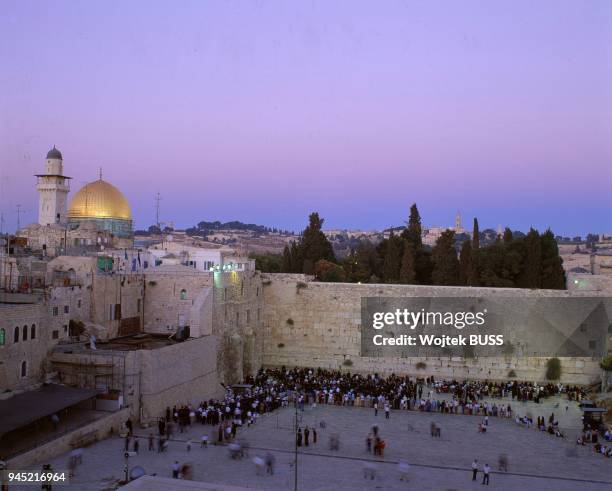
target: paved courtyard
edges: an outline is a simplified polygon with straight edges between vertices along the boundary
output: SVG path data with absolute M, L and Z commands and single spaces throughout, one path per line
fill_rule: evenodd
M 573 430 L 565 441 L 537 430 L 518 427 L 513 420 L 490 418 L 490 430 L 483 435 L 476 431 L 481 417 L 392 410 L 390 419 L 386 420 L 382 411 L 376 418 L 372 409 L 317 406 L 298 413 L 300 426 L 316 427 L 318 435 L 318 444 L 300 448 L 298 459 L 298 490 L 335 490 L 375 489 L 394 490 L 462 490 L 483 489 L 480 480 L 472 483 L 470 468 L 473 459 L 477 458 L 480 464 L 489 463 L 493 469 L 490 488 L 501 490 L 612 490 L 612 460 L 593 453 L 591 447 L 576 447 Z M 261 418 L 256 425 L 240 430 L 239 437 L 247 441 L 250 447 L 250 457 L 239 460 L 230 459 L 227 447 L 214 445 L 202 450 L 197 443 L 205 432 L 215 441 L 215 428 L 196 424 L 186 433 L 175 435 L 167 453 L 148 452 L 146 439 L 149 430 L 137 429 L 136 434 L 145 437 L 140 444 L 140 455 L 130 458 L 130 467 L 142 466 L 148 474 L 170 477 L 172 462 L 193 463 L 195 480 L 235 485 L 264 490 L 294 490 L 294 439 L 293 426 L 295 411 L 291 406 Z M 105 440 L 85 449 L 83 464 L 78 467 L 70 488 L 82 490 L 104 490 L 123 476 L 123 439 L 116 437 Z M 548 416 L 552 410 L 560 414 L 565 427 L 580 427 L 579 414 L 575 402 L 565 411 L 566 400 L 554 398 L 539 406 L 532 403 L 513 404 L 520 414 L 531 412 L 534 418 L 541 414 Z M 378 424 L 381 435 L 387 445 L 383 459 L 366 452 L 365 438 L 373 424 Z M 270 450 L 276 457 L 274 476 L 257 475 L 252 459 L 256 455 L 262 456 Z M 406 460 L 410 465 L 408 482 L 399 481 L 399 460 Z M 508 472 L 497 472 L 497 460 L 500 453 L 507 453 L 509 462 Z M 332 451 L 329 447 L 329 436 L 335 433 L 340 435 L 340 451 Z M 433 420 L 441 426 L 441 438 L 431 438 L 428 427 Z M 68 455 L 51 461 L 55 469 L 67 468 Z M 377 478 L 364 480 L 363 471 L 366 466 L 376 468 Z M 195 442 L 190 453 L 185 442 L 189 438 Z M 320 421 L 326 422 L 325 428 L 320 428 Z

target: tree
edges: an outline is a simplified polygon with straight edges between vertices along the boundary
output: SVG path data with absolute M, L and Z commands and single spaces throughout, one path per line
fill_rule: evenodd
M 283 251 L 281 267 L 281 271 L 285 273 L 289 273 L 293 272 L 291 252 L 289 245 L 285 245 Z
M 397 282 L 399 276 L 400 262 L 400 250 L 398 246 L 398 239 L 392 231 L 386 245 L 383 266 L 383 280 L 387 283 L 393 283 Z
M 459 263 L 454 245 L 454 230 L 446 230 L 438 239 L 432 253 L 433 265 L 432 280 L 435 285 L 459 285 Z
M 315 263 L 314 272 L 315 276 L 319 281 L 330 282 L 342 282 L 346 281 L 346 274 L 344 269 L 340 266 L 330 261 L 322 259 Z
M 414 245 L 405 239 L 404 244 L 404 250 L 402 258 L 400 271 L 399 276 L 399 282 L 406 284 L 416 284 L 415 255 Z
M 314 266 L 316 262 L 322 259 L 332 262 L 337 262 L 330 242 L 322 231 L 322 227 L 324 220 L 319 217 L 318 213 L 314 212 L 309 215 L 309 224 L 304 231 L 301 238 L 299 246 L 299 251 L 302 262 L 302 272 L 305 274 L 314 274 Z
M 303 266 L 301 254 L 298 244 L 292 240 L 290 250 L 291 266 L 290 273 L 303 273 Z
M 558 245 L 551 230 L 549 228 L 541 237 L 541 252 L 542 256 L 541 261 L 542 274 L 541 281 L 541 287 L 549 289 L 565 289 L 566 283 L 565 272 L 563 268 L 563 261 L 559 254 Z
M 473 223 L 472 243 L 472 247 L 473 251 L 477 251 L 479 249 L 480 245 L 480 235 L 478 222 L 477 218 L 474 218 Z
M 422 233 L 421 218 L 416 203 L 413 203 L 410 209 L 410 213 L 408 222 L 408 226 L 406 227 L 402 233 L 402 238 L 407 240 L 411 242 L 414 246 L 415 252 L 422 247 Z
M 279 254 L 271 254 L 273 253 L 260 254 L 252 253 L 248 255 L 251 259 L 255 259 L 256 269 L 262 272 L 269 273 L 278 273 L 282 272 L 284 257 Z
M 507 245 L 509 245 L 513 240 L 513 234 L 510 228 L 506 227 L 503 234 L 503 243 Z
M 547 360 L 546 367 L 546 379 L 552 381 L 560 379 L 562 371 L 560 359 L 555 357 Z
M 473 254 L 472 250 L 471 241 L 467 240 L 463 242 L 460 252 L 459 263 L 459 284 L 464 285 L 471 285 L 471 281 L 474 275 L 473 268 Z
M 522 264 L 521 273 L 518 282 L 518 286 L 522 288 L 541 288 L 542 270 L 542 261 L 541 242 L 539 234 L 535 229 L 531 228 L 524 240 L 524 249 L 525 253 Z

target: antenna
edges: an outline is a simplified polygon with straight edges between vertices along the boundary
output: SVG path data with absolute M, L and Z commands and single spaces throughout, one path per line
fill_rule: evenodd
M 159 190 L 155 196 L 156 208 L 156 224 L 159 229 L 160 226 L 160 222 L 159 218 L 160 206 L 161 196 L 159 192 Z
M 21 215 L 22 213 L 26 213 L 27 210 L 23 210 L 22 207 L 22 205 L 18 204 L 16 205 L 17 219 L 17 230 L 21 229 L 20 228 L 20 221 Z

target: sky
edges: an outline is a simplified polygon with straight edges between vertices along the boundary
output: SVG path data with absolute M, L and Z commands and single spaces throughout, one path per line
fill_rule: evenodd
M 452 225 L 458 210 L 467 226 L 478 216 L 481 228 L 502 226 L 520 230 L 549 228 L 561 235 L 612 232 L 612 2 L 602 1 L 331 1 L 61 1 L 3 0 L 0 12 L 0 205 L 6 230 L 16 228 L 16 205 L 22 205 L 21 224 L 37 221 L 37 199 L 34 174 L 42 172 L 46 153 L 55 144 L 63 153 L 65 174 L 73 177 L 71 195 L 86 182 L 95 180 L 102 166 L 104 179 L 119 187 L 129 200 L 137 229 L 155 223 L 155 193 L 161 192 L 160 218 L 185 228 L 203 220 L 236 220 L 295 230 L 304 229 L 309 212 L 318 210 L 328 228 L 380 229 L 405 223 L 411 203 L 417 202 L 425 225 Z

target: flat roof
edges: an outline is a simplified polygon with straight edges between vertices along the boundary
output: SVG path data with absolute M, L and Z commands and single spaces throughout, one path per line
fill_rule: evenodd
M 18 394 L 8 399 L 0 401 L 0 435 L 26 426 L 36 421 L 54 414 L 61 410 L 95 397 L 99 391 L 92 389 L 76 388 L 55 384 L 44 385 L 39 389 Z

